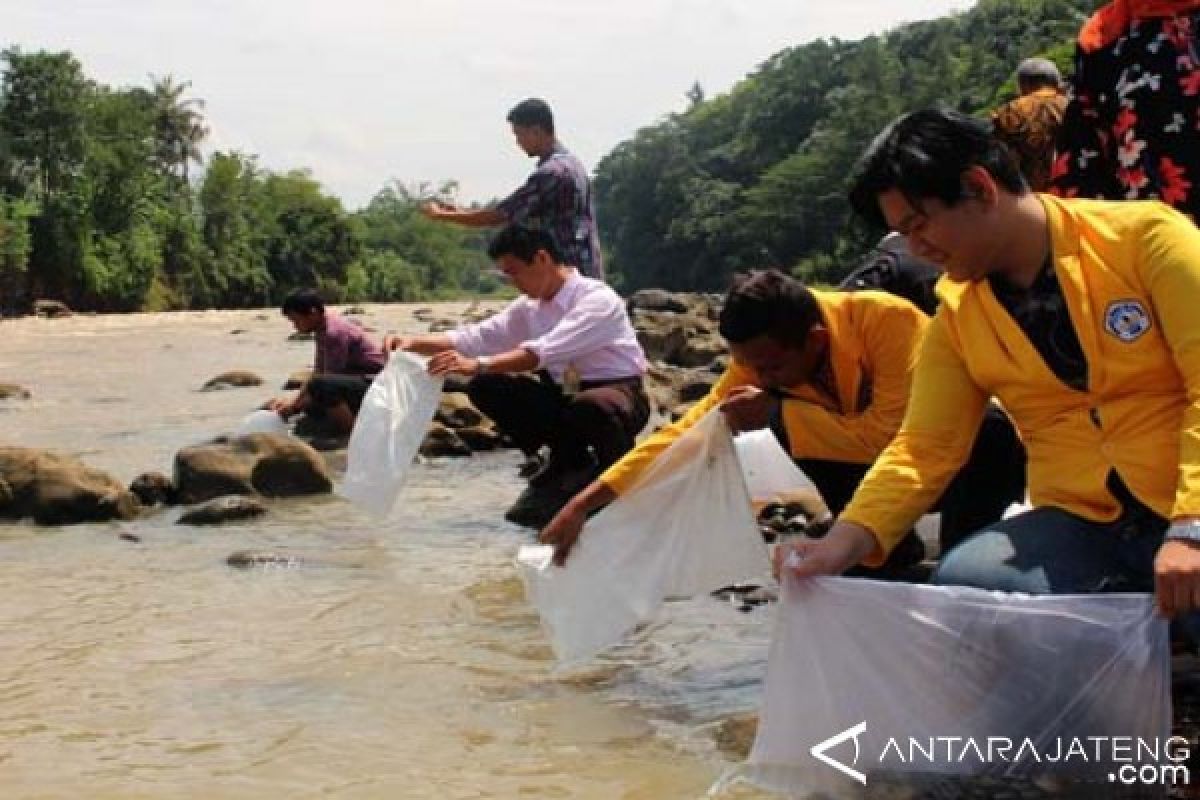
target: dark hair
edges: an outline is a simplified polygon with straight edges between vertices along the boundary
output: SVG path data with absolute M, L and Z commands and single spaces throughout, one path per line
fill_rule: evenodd
M 539 98 L 529 98 L 518 103 L 508 114 L 506 119 L 511 124 L 526 127 L 536 126 L 541 128 L 548 133 L 553 134 L 555 130 L 553 116 L 550 106 L 543 100 Z
M 813 326 L 821 320 L 815 297 L 805 285 L 775 269 L 752 271 L 735 275 L 719 316 L 719 333 L 727 341 L 736 345 L 764 335 L 778 342 L 796 346 L 802 345 Z
M 297 289 L 290 292 L 283 300 L 281 308 L 283 314 L 296 313 L 306 314 L 315 311 L 324 311 L 325 305 L 319 294 L 314 289 Z
M 853 169 L 849 200 L 856 213 L 868 221 L 883 227 L 887 225 L 878 203 L 878 195 L 893 189 L 899 190 L 915 209 L 921 210 L 925 199 L 936 198 L 949 207 L 956 205 L 965 198 L 962 174 L 973 165 L 983 167 L 1005 189 L 1015 194 L 1024 194 L 1028 187 L 1008 149 L 993 136 L 990 123 L 952 110 L 935 108 L 909 113 L 893 121 L 872 141 Z
M 511 255 L 526 263 L 532 262 L 538 250 L 544 250 L 556 264 L 564 263 L 562 253 L 552 236 L 546 231 L 513 224 L 501 229 L 490 241 L 487 252 L 491 260 L 496 260 L 505 255 Z

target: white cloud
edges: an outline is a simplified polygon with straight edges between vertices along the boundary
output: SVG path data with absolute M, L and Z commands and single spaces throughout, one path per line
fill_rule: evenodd
M 970 0 L 916 0 L 903 5 L 877 0 L 813 3 L 785 0 L 253 0 L 0 0 L 1 44 L 29 49 L 72 50 L 89 76 L 111 85 L 147 85 L 150 74 L 191 81 L 193 94 L 205 99 L 215 147 L 259 153 L 261 165 L 276 169 L 304 167 L 352 208 L 361 205 L 388 180 L 423 181 L 460 180 L 464 201 L 502 195 L 523 179 L 532 165 L 513 145 L 504 117 L 514 103 L 526 96 L 544 96 L 554 107 L 563 139 L 590 165 L 636 129 L 684 106 L 684 92 L 698 79 L 710 96 L 726 89 L 778 50 L 829 35 L 849 39 L 968 6 Z

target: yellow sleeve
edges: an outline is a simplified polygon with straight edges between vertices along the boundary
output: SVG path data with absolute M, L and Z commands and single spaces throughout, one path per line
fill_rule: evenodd
M 986 406 L 987 394 L 974 383 L 966 368 L 942 309 L 934 318 L 924 338 L 913 375 L 911 396 L 900 430 L 868 472 L 840 519 L 862 525 L 872 532 L 880 545 L 864 563 L 876 567 L 922 515 L 932 506 L 969 455 Z
M 1200 231 L 1183 215 L 1162 205 L 1151 221 L 1142 255 L 1141 269 L 1158 322 L 1185 385 L 1187 404 L 1182 420 L 1178 468 L 1179 474 L 1172 517 L 1200 516 L 1200 320 L 1195 312 L 1200 306 Z
M 664 426 L 643 441 L 603 473 L 598 479 L 619 496 L 627 491 L 644 471 L 662 452 L 724 399 L 735 388 L 747 385 L 758 385 L 751 371 L 732 360 L 729 367 L 705 397 L 695 403 L 680 420 Z
M 906 303 L 886 306 L 875 310 L 862 326 L 865 366 L 872 382 L 871 402 L 863 412 L 848 414 L 836 413 L 814 403 L 799 399 L 785 399 L 782 406 L 782 416 L 793 458 L 813 458 L 864 464 L 872 463 L 899 429 L 908 401 L 913 373 L 929 318 L 921 311 Z

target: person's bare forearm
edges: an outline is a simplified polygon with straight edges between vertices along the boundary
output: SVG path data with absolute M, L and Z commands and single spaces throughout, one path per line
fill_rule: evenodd
M 402 348 L 408 351 L 428 356 L 452 349 L 453 345 L 449 336 L 444 334 L 428 334 L 418 336 L 402 337 Z
M 500 373 L 517 373 L 535 371 L 539 365 L 538 357 L 530 351 L 523 348 L 514 349 L 491 357 L 489 368 L 489 372 Z
M 573 510 L 589 514 L 613 502 L 617 497 L 616 492 L 600 480 L 595 480 L 572 498 L 568 505 L 574 506 Z
M 435 211 L 429 215 L 432 219 L 449 222 L 468 227 L 492 227 L 502 225 L 508 221 L 505 214 L 495 209 L 486 209 L 468 210 L 456 209 L 454 210 L 441 210 Z

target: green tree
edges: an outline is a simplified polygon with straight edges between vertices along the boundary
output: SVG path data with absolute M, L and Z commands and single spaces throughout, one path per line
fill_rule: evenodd
M 199 190 L 202 224 L 202 240 L 209 256 L 206 264 L 195 259 L 183 284 L 186 292 L 206 305 L 226 306 L 266 305 L 271 302 L 272 279 L 267 267 L 268 230 L 271 225 L 263 179 L 253 156 L 217 152 L 211 158 Z
M 151 76 L 153 103 L 153 126 L 158 160 L 164 169 L 180 178 L 184 185 L 189 184 L 189 164 L 202 164 L 201 144 L 208 134 L 209 129 L 200 110 L 204 107 L 204 100 L 197 98 L 188 98 L 184 95 L 190 88 L 190 82 L 176 82 L 172 75 L 161 77 Z

